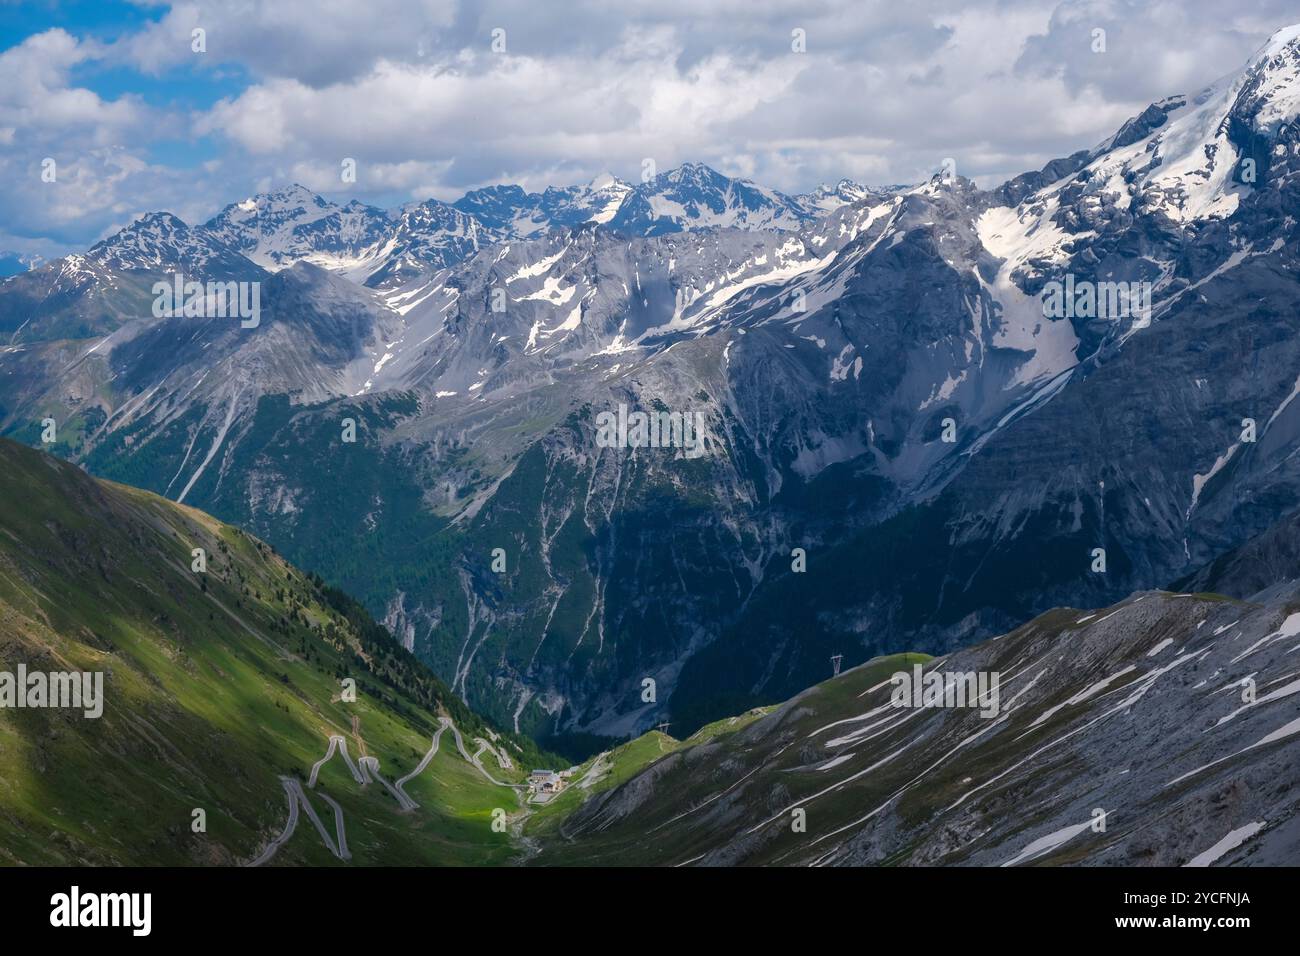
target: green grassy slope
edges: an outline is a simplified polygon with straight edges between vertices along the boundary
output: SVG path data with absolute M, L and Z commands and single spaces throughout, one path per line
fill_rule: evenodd
M 457 723 L 472 754 L 489 728 L 350 599 L 286 564 L 267 545 L 206 515 L 132 488 L 93 480 L 70 464 L 0 439 L 0 671 L 102 671 L 105 705 L 99 720 L 61 709 L 0 709 L 0 862 L 7 864 L 231 864 L 249 861 L 284 828 L 288 812 L 280 774 L 305 779 L 334 734 L 345 736 L 352 759 L 369 753 L 390 782 L 415 769 L 443 715 Z M 318 794 L 328 793 L 343 807 L 353 864 L 456 864 L 505 862 L 518 853 L 507 834 L 492 831 L 492 810 L 518 811 L 515 790 L 494 784 L 459 755 L 448 732 L 436 757 L 405 789 L 421 807 L 404 813 L 379 783 L 358 786 L 337 754 L 325 767 L 309 799 L 332 833 L 333 810 Z M 518 782 L 528 767 L 553 762 L 526 739 L 506 734 L 497 742 L 513 757 L 509 772 L 485 754 L 491 773 L 505 783 Z M 336 862 L 304 816 L 273 864 Z M 193 548 L 207 551 L 206 574 L 191 570 Z M 342 679 L 356 680 L 356 703 L 341 701 Z M 191 828 L 195 809 L 206 813 L 206 833 Z

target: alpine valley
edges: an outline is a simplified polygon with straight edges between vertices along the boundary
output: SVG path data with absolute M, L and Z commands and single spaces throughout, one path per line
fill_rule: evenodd
M 1300 722 L 1295 716 L 1300 625 L 1300 533 L 1293 518 L 1199 570 L 1185 585 L 1223 592 L 1145 591 L 1098 612 L 1057 608 L 1002 636 L 937 659 L 913 653 L 876 657 L 774 706 L 754 708 L 675 737 L 656 729 L 557 773 L 558 758 L 477 716 L 350 598 L 288 564 L 257 537 L 148 492 L 92 478 L 68 463 L 0 438 L 0 863 L 12 865 L 803 865 L 1284 865 L 1300 853 Z M 897 675 L 998 674 L 982 707 L 899 706 L 891 689 Z M 13 674 L 93 673 L 103 688 L 88 715 L 65 707 L 13 707 Z M 537 776 L 567 781 L 559 793 L 535 794 Z
M 1269 660 L 1258 699 L 1294 692 L 1288 515 L 1300 508 L 1300 25 L 1281 30 L 1239 71 L 1209 88 L 1155 102 L 1103 142 L 986 190 L 947 169 L 919 185 L 872 189 L 846 181 L 795 197 L 691 163 L 629 184 L 612 176 L 536 194 L 508 184 L 392 209 L 330 202 L 297 185 L 233 203 L 203 225 L 152 212 L 84 252 L 18 272 L 0 283 L 0 433 L 157 497 L 129 498 L 140 536 L 198 522 L 238 551 L 265 585 L 247 613 L 279 619 L 265 594 L 288 587 L 306 618 L 350 641 L 319 580 L 356 597 L 354 629 L 368 611 L 410 653 L 388 673 L 410 715 L 383 731 L 404 756 L 441 715 L 493 739 L 567 755 L 610 786 L 566 815 L 551 807 L 528 820 L 553 855 L 629 853 L 628 813 L 665 827 L 656 862 L 683 862 L 697 821 L 709 821 L 708 861 L 1003 861 L 1055 853 L 1120 792 L 1114 779 L 971 846 L 958 833 L 983 827 L 971 805 L 1017 799 L 987 768 L 992 759 L 1021 787 L 1036 773 L 1070 775 L 1105 749 L 1119 770 L 1151 743 L 1115 730 L 1131 708 L 1153 708 L 1187 740 L 1122 782 L 1132 802 L 1164 800 L 1173 786 L 1207 848 L 1225 799 L 1263 822 L 1294 813 L 1294 798 L 1247 786 L 1226 798 L 1210 762 L 1246 753 L 1261 781 L 1295 769 L 1294 732 L 1224 710 L 1210 731 L 1195 706 Z M 903 751 L 885 753 L 881 681 L 903 653 L 989 663 L 1020 680 L 1004 687 L 1004 719 L 928 713 Z M 154 283 L 259 282 L 261 322 L 153 314 Z M 596 419 L 621 407 L 703 421 L 699 447 L 604 447 Z M 775 815 L 823 790 L 856 841 L 793 845 L 735 807 L 756 800 Z M 1044 311 L 1044 295 L 1065 285 L 1146 287 L 1150 303 L 1121 315 Z M 1112 860 L 1165 862 L 1151 829 L 1089 842 Z M 862 768 L 889 763 L 858 800 L 837 785 L 850 749 Z M 937 787 L 913 787 L 932 761 L 961 748 Z M 269 766 L 306 762 L 308 745 L 289 735 Z M 1045 767 L 1018 764 L 1062 734 L 1061 761 Z M 1161 591 L 1184 576 L 1231 599 Z M 704 810 L 710 780 L 750 780 Z M 689 769 L 698 791 L 654 781 Z M 879 804 L 890 828 L 853 827 Z M 1092 624 L 1070 610 L 1117 605 Z M 450 823 L 446 855 L 463 850 Z

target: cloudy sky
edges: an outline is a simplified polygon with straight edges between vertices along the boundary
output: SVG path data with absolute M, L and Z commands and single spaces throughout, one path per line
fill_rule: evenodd
M 1154 99 L 1199 88 L 1238 68 L 1273 31 L 1300 18 L 1295 0 L 1065 0 L 807 0 L 791 3 L 751 0 L 230 0 L 217 2 L 0 0 L 0 205 L 0 249 L 52 255 L 83 248 L 149 210 L 168 209 L 190 222 L 203 221 L 231 200 L 297 181 L 337 201 L 354 197 L 383 206 L 432 197 L 453 200 L 471 187 L 513 181 L 532 189 L 584 181 L 606 171 L 636 181 L 647 157 L 662 171 L 692 159 L 791 193 L 846 177 L 870 184 L 914 182 L 953 156 L 958 172 L 986 186 L 1099 141 Z M 356 183 L 341 182 L 340 163 L 356 160 Z M 42 182 L 42 161 L 55 159 L 56 182 Z M 1096 30 L 1104 30 L 1105 52 L 1094 51 Z

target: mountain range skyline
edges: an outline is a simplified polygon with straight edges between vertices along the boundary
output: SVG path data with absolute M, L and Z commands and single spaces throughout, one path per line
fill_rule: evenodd
M 0 70 L 7 96 L 0 104 L 1 173 L 11 182 L 40 184 L 44 159 L 62 164 L 58 189 L 20 189 L 0 198 L 0 248 L 49 259 L 85 248 L 150 210 L 168 209 L 190 223 L 215 215 L 213 196 L 249 196 L 295 181 L 329 197 L 351 194 L 385 208 L 428 197 L 448 200 L 490 183 L 517 182 L 529 191 L 588 181 L 607 168 L 634 182 L 646 157 L 665 170 L 691 159 L 794 195 L 843 177 L 869 184 L 918 182 L 947 157 L 983 188 L 1093 143 L 1148 102 L 1212 82 L 1250 54 L 1286 16 L 1286 4 L 1272 0 L 1225 12 L 1207 4 L 1109 6 L 1075 0 L 980 0 L 960 6 L 932 0 L 900 10 L 827 1 L 801 14 L 765 6 L 740 18 L 697 10 L 691 30 L 653 4 L 618 10 L 600 3 L 582 4 L 583 29 L 575 32 L 513 0 L 471 5 L 445 0 L 416 5 L 386 0 L 368 18 L 338 7 L 283 6 L 279 14 L 222 3 L 141 5 L 112 0 L 100 4 L 0 5 Z M 341 181 L 339 164 L 351 157 L 360 173 L 354 190 Z M 1023 118 L 1013 126 L 1000 123 L 994 101 Z M 1105 32 L 1104 52 L 1094 51 L 1096 29 Z M 192 31 L 205 30 L 198 53 Z
M 365 210 L 382 213 L 393 219 L 399 219 L 401 214 L 429 206 L 456 209 L 496 229 L 508 225 L 507 221 L 491 216 L 491 207 L 536 210 L 538 203 L 563 202 L 576 194 L 585 195 L 613 190 L 619 194 L 616 201 L 585 219 L 574 219 L 561 224 L 574 225 L 586 222 L 608 224 L 626 196 L 635 191 L 635 185 L 610 173 L 600 173 L 583 183 L 545 187 L 544 191 L 529 193 L 516 183 L 504 182 L 487 184 L 473 189 L 450 201 L 429 197 L 413 199 L 388 207 L 374 206 L 352 196 L 332 200 L 295 181 L 228 202 L 214 215 L 203 221 L 187 222 L 170 210 L 161 208 L 145 211 L 127 224 L 81 249 L 68 251 L 75 254 L 106 242 L 147 220 L 162 215 L 174 217 L 187 226 L 210 226 L 233 211 L 286 200 L 303 202 L 342 211 Z M 842 177 L 836 182 L 819 184 L 810 192 L 787 196 L 775 190 L 766 190 L 790 202 L 810 219 L 872 194 L 886 194 L 910 188 L 901 184 L 873 188 Z M 684 173 L 702 171 L 707 176 L 762 189 L 750 179 L 725 176 L 706 164 L 688 161 L 659 175 L 670 180 Z M 44 264 L 44 258 L 0 252 L 13 258 L 11 274 Z M 535 221 L 523 235 L 533 237 L 554 224 L 545 218 Z

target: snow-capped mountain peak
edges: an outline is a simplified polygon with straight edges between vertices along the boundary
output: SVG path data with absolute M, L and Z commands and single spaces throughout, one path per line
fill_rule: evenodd
M 305 187 L 295 183 L 281 189 L 255 195 L 230 205 L 206 225 L 214 232 L 224 224 L 240 225 L 264 237 L 271 235 L 278 230 L 314 221 L 327 215 L 337 207 Z
M 610 223 L 611 227 L 626 232 L 644 235 L 654 235 L 696 228 L 725 227 L 748 229 L 795 230 L 810 216 L 795 199 L 747 180 L 730 178 L 702 163 L 689 162 L 660 174 L 631 190 Z
M 832 186 L 824 184 L 819 186 L 811 192 L 794 197 L 810 215 L 817 216 L 832 212 L 846 205 L 863 200 L 873 195 L 871 189 L 846 178 Z
M 267 268 L 278 269 L 313 253 L 341 251 L 337 230 L 340 208 L 297 183 L 281 189 L 256 195 L 230 205 L 203 226 L 205 231 L 242 252 L 254 261 Z M 374 210 L 370 218 L 378 223 L 387 218 L 383 210 Z
M 586 184 L 586 189 L 590 191 L 597 191 L 618 184 L 627 185 L 622 183 L 612 173 L 604 172 L 594 177 Z
M 605 172 L 584 185 L 546 188 L 542 193 L 529 193 L 517 185 L 495 185 L 473 190 L 453 204 L 457 209 L 475 216 L 489 229 L 509 238 L 532 238 L 552 229 L 575 226 L 590 222 L 601 224 L 610 222 L 633 187 Z
M 206 271 L 218 259 L 228 266 L 239 257 L 233 250 L 218 238 L 201 230 L 194 230 L 173 214 L 166 212 L 152 212 L 144 215 L 123 229 L 92 247 L 85 258 L 103 268 L 135 270 L 146 269 L 188 269 L 194 272 Z
M 1090 152 L 1081 156 L 1082 163 L 1068 163 L 1065 177 L 1050 184 L 1034 198 L 1039 201 L 1066 191 L 1094 197 L 1098 209 L 1133 213 L 1158 212 L 1180 223 L 1225 218 L 1237 210 L 1242 194 L 1262 183 L 1273 166 L 1286 161 L 1292 150 L 1275 139 L 1288 138 L 1287 126 L 1300 112 L 1300 24 L 1276 32 L 1241 71 L 1224 78 L 1194 95 L 1173 96 L 1157 101 Z
M 1277 31 L 1255 56 L 1247 73 L 1247 79 L 1238 98 L 1237 105 L 1243 113 L 1248 112 L 1251 118 L 1251 127 L 1256 134 L 1267 136 L 1276 135 L 1283 125 L 1295 119 L 1300 110 L 1300 23 Z

